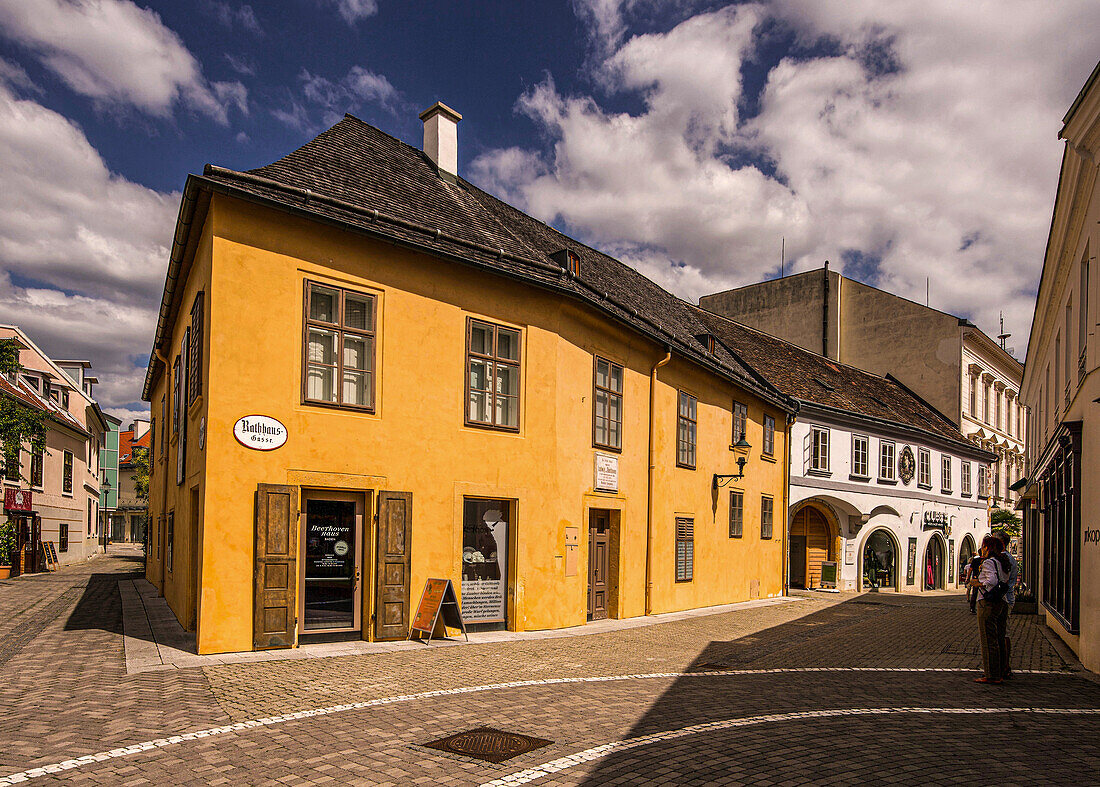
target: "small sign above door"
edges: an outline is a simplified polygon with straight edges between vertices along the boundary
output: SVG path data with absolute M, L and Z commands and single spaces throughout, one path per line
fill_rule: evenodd
M 272 417 L 261 415 L 250 415 L 240 418 L 234 425 L 233 432 L 236 439 L 244 446 L 252 449 L 265 451 L 277 449 L 286 443 L 288 435 L 286 427 L 280 422 Z
M 611 492 L 618 492 L 619 461 L 617 456 L 600 453 L 595 453 L 595 470 L 594 489 L 598 491 Z

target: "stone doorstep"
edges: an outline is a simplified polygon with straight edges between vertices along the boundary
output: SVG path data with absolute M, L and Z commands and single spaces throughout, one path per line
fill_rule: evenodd
M 466 644 L 460 635 L 452 638 L 434 639 L 429 643 L 415 641 L 377 642 L 356 641 L 312 644 L 284 650 L 197 655 L 194 633 L 184 630 L 167 604 L 153 585 L 143 578 L 119 580 L 119 589 L 122 599 L 126 674 L 227 664 L 285 660 L 298 660 L 419 650 L 428 647 L 448 647 Z M 777 597 L 676 612 L 616 620 L 603 620 L 565 629 L 521 632 L 505 631 L 478 632 L 469 635 L 469 644 L 481 644 L 566 638 L 613 632 L 745 609 L 800 602 L 798 597 Z

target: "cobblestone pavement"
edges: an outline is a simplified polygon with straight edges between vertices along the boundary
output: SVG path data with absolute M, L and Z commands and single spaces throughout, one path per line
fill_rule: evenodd
M 0 696 L 8 712 L 0 718 L 0 782 L 74 780 L 90 784 L 537 784 L 848 784 L 852 783 L 939 784 L 974 780 L 999 784 L 1077 783 L 1100 766 L 1100 686 L 1059 654 L 1032 615 L 1011 620 L 1016 679 L 999 687 L 976 685 L 976 623 L 959 597 L 808 596 L 795 603 L 729 612 L 605 634 L 323 659 L 238 664 L 125 675 L 117 582 L 139 564 L 111 556 L 51 575 L 0 582 Z M 496 765 L 424 747 L 427 742 L 483 725 L 552 741 L 548 745 Z

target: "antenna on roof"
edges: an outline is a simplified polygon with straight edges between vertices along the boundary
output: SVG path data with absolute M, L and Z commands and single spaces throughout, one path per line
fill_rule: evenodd
M 1007 351 L 1006 340 L 1012 335 L 1005 332 L 1004 325 L 1003 312 L 999 312 L 1000 330 L 998 337 L 999 342 L 1002 349 Z
M 783 236 L 781 240 L 781 278 L 785 277 L 785 236 Z

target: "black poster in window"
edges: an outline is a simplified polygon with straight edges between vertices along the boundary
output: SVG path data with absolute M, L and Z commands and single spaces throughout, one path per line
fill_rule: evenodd
M 329 501 L 316 501 L 310 500 L 307 505 L 306 544 L 306 578 L 348 578 L 353 574 L 354 558 L 354 508 L 352 504 Z

